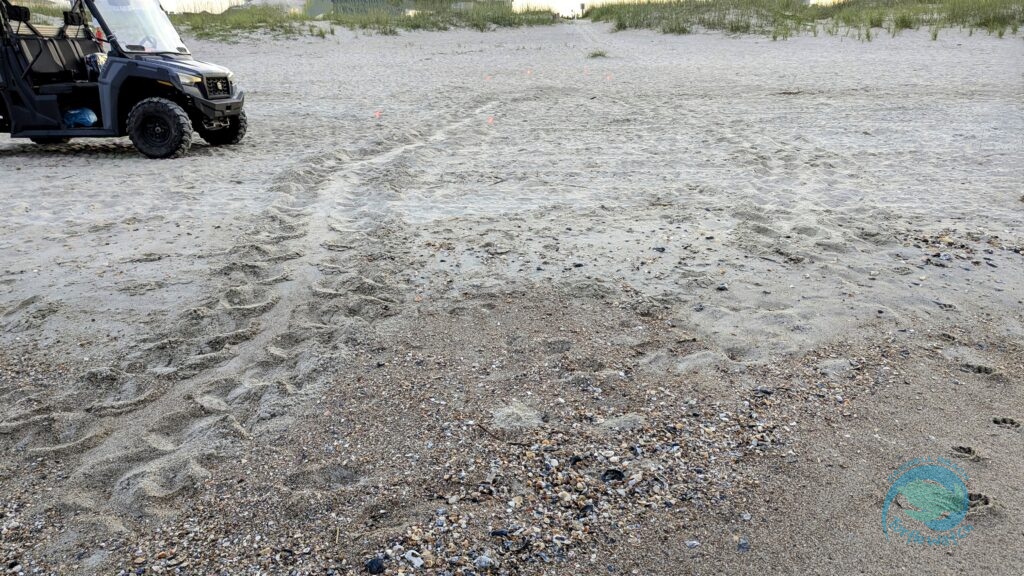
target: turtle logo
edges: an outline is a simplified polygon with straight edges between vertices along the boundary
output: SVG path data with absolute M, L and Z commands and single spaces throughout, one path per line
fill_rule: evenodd
M 943 545 L 955 545 L 974 529 L 971 525 L 963 525 L 969 506 L 969 498 L 966 486 L 967 477 L 962 468 L 943 458 L 918 458 L 906 463 L 889 477 L 890 487 L 885 498 L 882 511 L 882 529 L 887 539 L 897 538 L 911 544 Z

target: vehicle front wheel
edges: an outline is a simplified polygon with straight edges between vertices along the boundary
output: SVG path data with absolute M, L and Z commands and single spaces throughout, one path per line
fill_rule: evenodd
M 70 142 L 71 138 L 65 137 L 35 137 L 30 139 L 32 142 L 38 145 L 57 145 L 66 144 Z
M 212 146 L 232 145 L 240 143 L 246 134 L 247 128 L 247 118 L 244 110 L 237 115 L 228 118 L 228 126 L 222 128 L 209 130 L 203 127 L 198 128 L 199 135 Z
M 179 157 L 187 153 L 193 140 L 193 131 L 191 121 L 183 108 L 172 101 L 164 98 L 152 97 L 141 101 L 133 107 L 128 117 L 127 127 L 129 137 L 136 148 L 147 157 L 157 159 Z

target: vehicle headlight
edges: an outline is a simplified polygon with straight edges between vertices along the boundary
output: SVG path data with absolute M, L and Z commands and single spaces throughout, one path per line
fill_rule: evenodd
M 202 78 L 191 74 L 183 73 L 178 73 L 178 77 L 180 82 L 184 85 L 188 85 L 197 84 L 202 82 Z

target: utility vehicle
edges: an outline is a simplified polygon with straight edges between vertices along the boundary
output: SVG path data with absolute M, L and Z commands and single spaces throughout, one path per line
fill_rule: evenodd
M 186 154 L 196 133 L 213 146 L 240 143 L 247 129 L 243 94 L 230 71 L 222 67 L 194 60 L 157 0 L 75 0 L 68 11 L 63 12 L 63 24 L 47 26 L 30 22 L 30 8 L 0 0 L 0 133 L 9 132 L 14 138 L 28 138 L 40 145 L 65 143 L 72 138 L 128 136 L 141 153 L 151 158 L 168 158 Z

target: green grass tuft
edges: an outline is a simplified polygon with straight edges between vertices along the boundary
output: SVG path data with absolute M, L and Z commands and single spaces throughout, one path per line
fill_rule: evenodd
M 906 12 L 897 13 L 893 18 L 893 30 L 898 33 L 900 31 L 909 29 L 913 29 L 917 27 L 917 21 L 914 16 Z

